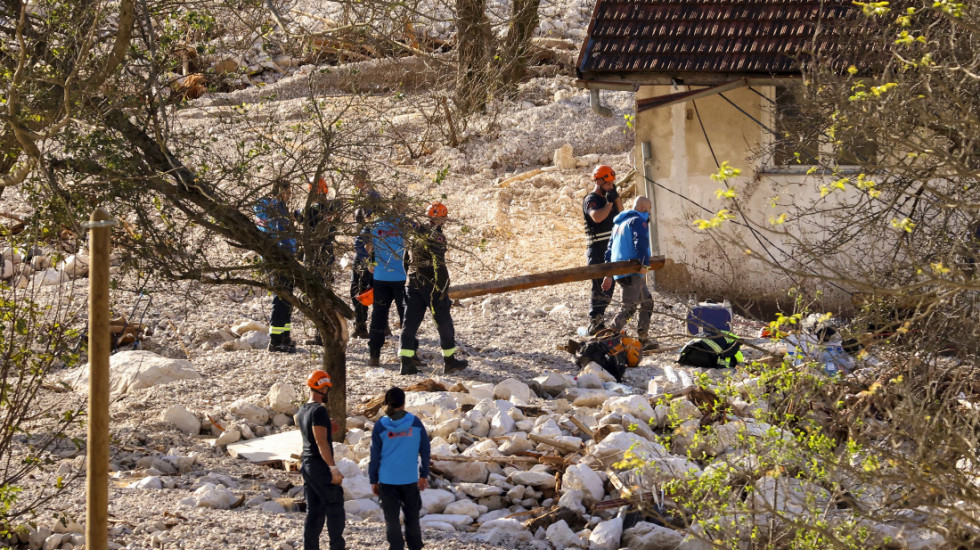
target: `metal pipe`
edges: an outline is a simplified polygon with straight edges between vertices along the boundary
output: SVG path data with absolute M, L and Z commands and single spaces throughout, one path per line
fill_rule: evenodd
M 613 113 L 611 109 L 606 106 L 602 105 L 600 97 L 600 90 L 596 88 L 590 88 L 590 105 L 593 112 L 603 117 L 611 117 Z

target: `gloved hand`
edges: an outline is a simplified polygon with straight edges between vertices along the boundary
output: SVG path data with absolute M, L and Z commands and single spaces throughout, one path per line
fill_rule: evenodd
M 619 193 L 615 187 L 605 193 L 605 197 L 607 202 L 612 203 L 619 197 Z

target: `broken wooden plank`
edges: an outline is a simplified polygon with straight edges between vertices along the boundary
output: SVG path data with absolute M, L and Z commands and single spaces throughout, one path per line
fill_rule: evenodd
M 581 445 L 576 445 L 551 438 L 534 434 L 528 434 L 529 439 L 538 443 L 545 444 L 570 453 L 581 451 Z
M 639 272 L 644 267 L 635 262 L 629 261 L 615 262 L 570 268 L 559 270 L 525 275 L 487 282 L 466 284 L 450 287 L 448 292 L 450 299 L 459 299 L 490 294 L 495 294 L 546 286 L 590 280 L 609 276 L 630 274 Z M 665 258 L 661 256 L 655 256 L 650 259 L 649 269 L 654 270 L 662 268 L 665 264 Z
M 573 415 L 570 415 L 569 418 L 570 422 L 576 426 L 583 434 L 594 440 L 595 436 L 593 431 Z

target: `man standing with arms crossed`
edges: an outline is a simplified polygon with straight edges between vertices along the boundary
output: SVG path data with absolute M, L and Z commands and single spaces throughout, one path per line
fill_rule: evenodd
M 304 525 L 304 550 L 319 550 L 319 538 L 325 522 L 328 530 L 330 550 L 342 550 L 346 549 L 343 534 L 345 523 L 344 495 L 341 485 L 343 478 L 335 464 L 332 448 L 332 437 L 333 425 L 326 407 L 326 390 L 333 385 L 327 372 L 321 370 L 313 370 L 306 383 L 310 390 L 310 401 L 300 408 L 296 416 L 303 441 L 301 473 L 303 477 L 307 507 L 307 515 Z
M 583 203 L 583 211 L 586 234 L 588 239 L 587 266 L 605 263 L 605 258 L 613 226 L 613 221 L 617 214 L 623 211 L 623 206 L 615 186 L 615 172 L 609 165 L 597 165 L 593 172 L 593 190 L 585 196 Z M 604 329 L 604 314 L 613 294 L 612 287 L 604 291 L 602 278 L 592 279 L 591 298 L 589 315 L 590 321 L 588 331 L 591 336 Z

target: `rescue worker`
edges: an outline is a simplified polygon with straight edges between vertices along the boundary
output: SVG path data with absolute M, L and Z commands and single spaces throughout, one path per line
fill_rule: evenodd
M 311 201 L 304 211 L 296 211 L 296 218 L 304 220 L 307 235 L 305 247 L 304 259 L 309 266 L 315 270 L 324 284 L 329 286 L 331 279 L 330 269 L 335 262 L 335 246 L 337 229 L 336 224 L 336 207 L 329 198 L 329 187 L 325 179 L 319 178 L 316 184 L 310 186 L 312 194 Z M 306 341 L 307 345 L 323 346 L 321 337 L 318 332 L 314 339 Z
M 308 378 L 306 383 L 310 390 L 310 401 L 302 406 L 296 414 L 297 423 L 303 440 L 303 449 L 301 457 L 301 473 L 303 477 L 307 511 L 303 535 L 304 550 L 319 550 L 319 539 L 326 522 L 330 550 L 345 550 L 343 534 L 345 526 L 344 492 L 342 486 L 343 477 L 336 466 L 332 448 L 332 433 L 335 429 L 327 409 L 327 389 L 333 385 L 327 372 L 315 369 Z
M 373 259 L 369 266 L 373 279 L 373 303 L 368 345 L 369 351 L 369 359 L 368 366 L 380 366 L 380 353 L 388 328 L 388 319 L 391 303 L 395 303 L 400 322 L 404 320 L 405 285 L 407 277 L 404 264 L 405 256 L 404 239 L 401 226 L 404 222 L 394 217 L 385 217 L 371 224 L 370 235 L 370 246 Z
M 278 179 L 273 183 L 272 194 L 259 200 L 254 209 L 259 229 L 277 238 L 278 247 L 295 256 L 297 246 L 293 226 L 288 207 L 291 192 L 288 183 L 282 179 Z M 274 292 L 269 332 L 270 336 L 269 351 L 276 352 L 294 353 L 297 349 L 291 338 L 291 321 L 292 303 L 280 297 L 280 292 L 292 294 L 293 286 L 292 281 L 287 277 L 272 270 L 270 276 L 270 285 L 279 292 Z
M 605 263 L 606 251 L 608 247 L 614 219 L 624 209 L 615 186 L 615 172 L 609 165 L 597 165 L 593 171 L 593 190 L 584 197 L 583 204 L 583 212 L 588 243 L 587 256 L 587 266 Z M 603 279 L 599 278 L 591 280 L 591 295 L 588 333 L 593 335 L 605 328 L 604 319 L 605 312 L 612 297 L 612 289 L 604 290 L 602 285 Z
M 370 257 L 368 250 L 368 243 L 371 234 L 366 226 L 366 211 L 362 208 L 357 208 L 355 212 L 355 221 L 357 225 L 358 234 L 354 240 L 354 251 L 355 255 L 352 270 L 352 276 L 350 288 L 350 296 L 354 311 L 355 328 L 351 337 L 360 339 L 369 337 L 367 325 L 368 313 L 368 306 L 361 303 L 358 296 L 373 286 L 373 278 L 369 269 Z
M 657 343 L 649 339 L 649 330 L 653 307 L 652 295 L 646 285 L 645 275 L 648 270 L 650 260 L 649 221 L 651 202 L 649 198 L 641 195 L 635 199 L 633 209 L 622 212 L 615 217 L 613 230 L 605 258 L 606 262 L 635 261 L 643 266 L 639 273 L 604 277 L 602 289 L 611 293 L 614 280 L 622 289 L 622 309 L 613 320 L 613 327 L 617 332 L 621 331 L 639 307 L 640 312 L 638 320 L 638 337 L 645 350 L 657 348 Z
M 419 366 L 425 365 L 417 356 L 418 343 L 417 333 L 427 309 L 431 311 L 439 334 L 446 374 L 465 369 L 469 362 L 458 357 L 453 321 L 450 313 L 451 303 L 448 294 L 450 278 L 445 259 L 447 244 L 442 228 L 448 216 L 448 208 L 440 202 L 432 202 L 426 210 L 429 226 L 419 228 L 409 244 L 409 266 L 405 320 L 400 340 L 401 375 L 417 374 Z
M 420 550 L 423 546 L 420 518 L 422 503 L 420 492 L 427 489 L 430 466 L 430 446 L 429 437 L 421 420 L 404 410 L 406 392 L 394 386 L 386 392 L 384 397 L 385 415 L 372 428 L 369 468 L 369 478 L 374 494 L 380 497 L 386 528 L 386 536 L 390 550 L 403 550 L 407 541 L 408 550 Z M 405 532 L 403 537 L 399 519 L 400 512 L 404 513 Z

